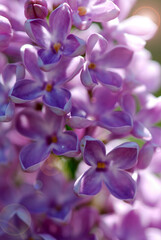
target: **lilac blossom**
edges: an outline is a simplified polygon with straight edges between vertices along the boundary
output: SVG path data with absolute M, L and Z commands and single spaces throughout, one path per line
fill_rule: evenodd
M 83 69 L 81 73 L 81 80 L 84 85 L 89 88 L 91 88 L 95 86 L 99 82 L 103 85 L 108 87 L 113 90 L 117 90 L 121 88 L 122 82 L 122 78 L 119 74 L 114 71 L 113 72 L 113 68 L 125 68 L 130 62 L 132 58 L 133 54 L 133 52 L 129 49 L 123 46 L 117 46 L 112 49 L 108 51 L 108 43 L 105 38 L 98 34 L 92 34 L 89 38 L 87 42 L 86 59 Z
M 25 136 L 28 137 L 34 141 L 29 144 L 22 149 L 20 153 L 20 159 L 21 165 L 24 170 L 28 170 L 33 169 L 39 167 L 40 163 L 47 159 L 52 151 L 55 155 L 61 155 L 72 156 L 76 155 L 78 151 L 78 141 L 77 136 L 74 132 L 70 131 L 63 131 L 64 127 L 64 117 L 60 117 L 49 111 L 44 117 L 42 113 L 37 114 L 34 110 L 24 110 L 18 115 L 17 124 L 17 128 L 20 133 Z M 25 118 L 26 125 L 24 125 L 24 120 Z
M 111 20 L 115 18 L 119 15 L 119 9 L 113 2 L 108 0 L 108 1 L 103 0 L 99 1 L 95 0 L 71 0 L 67 0 L 67 1 L 70 6 L 72 10 L 72 16 L 73 24 L 78 28 L 82 30 L 84 30 L 88 28 L 92 23 L 93 22 L 106 22 Z
M 128 142 L 118 146 L 106 155 L 105 152 L 105 148 L 102 142 L 93 138 L 86 136 L 81 142 L 81 147 L 83 154 L 84 159 L 86 163 L 90 166 L 89 170 L 79 177 L 76 182 L 74 188 L 75 192 L 80 195 L 94 195 L 98 193 L 101 189 L 102 183 L 104 183 L 112 194 L 116 197 L 122 199 L 133 199 L 135 195 L 136 185 L 134 181 L 131 177 L 125 170 L 132 168 L 136 163 L 139 149 L 137 143 Z
M 58 115 L 65 115 L 70 111 L 71 107 L 71 93 L 66 89 L 61 86 L 75 76 L 80 70 L 82 66 L 83 62 L 83 58 L 78 56 L 74 58 L 62 58 L 57 66 L 53 70 L 52 74 L 43 73 L 39 68 L 37 64 L 37 60 L 36 49 L 30 45 L 24 45 L 22 48 L 22 55 L 23 61 L 25 66 L 28 71 L 33 76 L 33 80 L 31 79 L 22 79 L 16 82 L 10 92 L 10 96 L 13 102 L 18 103 L 22 103 L 35 100 L 36 99 L 42 97 L 43 103 L 51 109 L 55 113 Z M 58 72 L 57 67 L 60 67 Z M 32 63 L 30 60 L 32 57 Z
M 35 19 L 27 20 L 25 25 L 27 33 L 30 37 L 37 45 L 41 47 L 38 51 L 39 61 L 39 65 L 43 70 L 48 71 L 52 69 L 55 64 L 59 62 L 62 56 L 66 56 L 73 57 L 84 54 L 85 48 L 85 42 L 81 39 L 74 35 L 70 33 L 72 23 L 71 16 L 71 12 L 70 7 L 65 2 L 52 12 L 49 17 L 49 27 L 46 21 L 39 19 Z

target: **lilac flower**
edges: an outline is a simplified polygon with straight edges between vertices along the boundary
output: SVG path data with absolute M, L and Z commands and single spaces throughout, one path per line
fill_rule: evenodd
M 80 203 L 82 203 L 82 200 L 75 195 L 73 191 L 73 182 L 68 182 L 60 172 L 54 175 L 48 176 L 41 172 L 38 175 L 37 180 L 37 184 L 41 187 L 39 187 L 37 192 L 37 189 L 21 199 L 21 204 L 27 208 L 31 213 L 46 213 L 48 217 L 52 219 L 55 222 L 61 223 L 65 223 L 69 221 L 71 217 L 72 209 Z
M 108 1 L 103 0 L 99 1 L 95 0 L 71 0 L 67 0 L 67 1 L 70 6 L 72 10 L 72 14 L 73 24 L 78 28 L 82 30 L 84 30 L 88 28 L 94 20 L 94 22 L 106 22 L 111 20 L 117 17 L 119 13 L 119 9 L 113 2 L 108 0 Z
M 55 236 L 59 239 L 64 240 L 82 240 L 80 239 L 87 240 L 96 240 L 97 238 L 95 234 L 92 231 L 94 227 L 95 229 L 99 222 L 99 217 L 98 213 L 96 209 L 92 207 L 89 207 L 85 206 L 84 208 L 78 209 L 74 211 L 71 219 L 69 223 L 65 225 L 61 226 L 58 226 Z
M 93 87 L 94 86 L 98 83 L 98 81 L 103 85 L 108 87 L 113 90 L 119 90 L 122 84 L 122 79 L 120 75 L 112 70 L 109 69 L 114 68 L 125 68 L 130 62 L 132 58 L 133 54 L 133 52 L 129 49 L 123 46 L 117 46 L 112 49 L 113 50 L 108 51 L 108 43 L 105 38 L 98 34 L 92 34 L 89 38 L 87 42 L 86 59 L 83 69 L 81 73 L 81 80 L 84 85 L 89 88 Z
M 83 58 L 78 56 L 74 58 L 64 58 L 62 57 L 58 65 L 54 68 L 52 72 L 48 74 L 48 73 L 44 74 L 39 68 L 37 64 L 37 60 L 36 49 L 30 45 L 24 45 L 21 50 L 22 52 L 22 56 L 25 67 L 30 72 L 34 79 L 33 80 L 27 79 L 22 79 L 16 83 L 10 92 L 10 96 L 13 102 L 18 103 L 22 103 L 34 100 L 42 96 L 43 103 L 49 107 L 52 111 L 58 115 L 65 115 L 70 111 L 71 107 L 71 93 L 66 89 L 61 87 L 61 85 L 68 81 L 76 75 L 80 70 L 82 66 L 83 62 Z M 32 63 L 31 61 L 32 58 Z
M 48 12 L 47 4 L 46 0 L 27 0 L 25 3 L 24 9 L 25 7 L 25 12 L 24 12 L 27 19 L 30 19 L 39 18 L 43 19 L 47 16 Z
M 20 153 L 20 161 L 23 169 L 28 170 L 36 168 L 40 165 L 40 163 L 47 159 L 51 152 L 57 155 L 61 155 L 72 156 L 76 155 L 78 151 L 78 141 L 77 137 L 75 133 L 71 131 L 63 131 L 64 127 L 64 118 L 56 115 L 48 110 L 45 116 L 42 115 L 42 113 L 37 113 L 32 110 L 24 110 L 18 115 L 17 122 L 17 128 L 19 132 L 23 135 L 28 137 L 34 141 L 29 144 L 22 149 Z
M 118 147 L 114 148 L 111 152 L 106 155 L 105 152 L 105 148 L 104 144 L 100 141 L 85 135 L 81 142 L 81 148 L 83 153 L 83 157 L 86 163 L 90 166 L 89 170 L 79 177 L 75 183 L 74 190 L 77 194 L 82 195 L 93 195 L 97 194 L 100 190 L 103 182 L 107 187 L 111 193 L 111 194 L 120 199 L 133 199 L 135 195 L 136 185 L 134 181 L 131 177 L 125 170 L 132 168 L 136 163 L 139 149 L 137 144 L 132 142 L 128 142 L 118 146 Z
M 71 11 L 69 5 L 65 3 L 61 5 L 50 14 L 49 21 L 49 27 L 45 20 L 37 19 L 27 20 L 25 25 L 27 33 L 30 37 L 37 45 L 42 48 L 38 50 L 39 62 L 40 67 L 44 70 L 49 71 L 57 63 L 58 63 L 63 55 L 65 56 L 74 57 L 79 55 L 84 54 L 85 48 L 85 42 L 74 35 L 70 33 L 72 21 L 71 20 Z
M 142 50 L 145 45 L 147 40 L 151 39 L 153 37 L 157 30 L 157 26 L 150 18 L 143 16 L 136 15 L 129 18 L 122 21 L 123 22 L 115 21 L 116 20 L 104 24 L 103 34 L 107 39 L 108 41 L 109 37 L 108 33 L 110 33 L 110 38 L 115 40 L 120 44 L 122 44 L 128 47 L 134 51 Z

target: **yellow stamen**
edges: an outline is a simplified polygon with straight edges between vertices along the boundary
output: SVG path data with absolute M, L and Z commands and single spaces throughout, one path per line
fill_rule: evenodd
M 82 16 L 86 15 L 87 11 L 85 7 L 81 6 L 79 7 L 78 8 L 78 13 L 81 17 Z
M 90 63 L 88 66 L 88 68 L 94 70 L 96 68 L 96 64 L 94 63 Z
M 45 90 L 49 92 L 51 92 L 53 87 L 51 84 L 47 84 Z
M 57 143 L 58 140 L 56 136 L 52 136 L 51 141 L 52 139 L 52 143 Z
M 59 43 L 55 43 L 53 46 L 53 47 L 55 50 L 57 54 L 58 52 L 59 51 L 61 47 L 61 43 L 57 42 Z
M 100 169 L 105 169 L 106 167 L 106 163 L 104 162 L 98 162 L 97 164 L 97 168 Z

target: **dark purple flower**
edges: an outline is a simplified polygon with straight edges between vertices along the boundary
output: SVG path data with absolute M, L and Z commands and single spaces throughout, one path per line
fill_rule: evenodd
M 31 37 L 30 38 L 42 49 L 38 50 L 39 61 L 39 65 L 43 70 L 48 71 L 53 68 L 55 64 L 59 62 L 63 54 L 65 56 L 73 57 L 84 54 L 85 48 L 85 42 L 81 39 L 74 35 L 70 33 L 72 23 L 71 18 L 71 12 L 70 8 L 67 3 L 61 5 L 50 14 L 49 21 L 49 27 L 46 21 L 39 19 L 27 20 L 25 25 L 27 34 Z
M 61 155 L 72 156 L 76 155 L 78 151 L 78 139 L 76 134 L 72 131 L 63 131 L 64 127 L 64 117 L 60 117 L 51 112 L 47 110 L 45 116 L 30 109 L 20 112 L 17 118 L 17 128 L 20 133 L 25 136 L 28 137 L 34 141 L 28 145 L 23 148 L 20 153 L 20 161 L 23 169 L 26 170 L 32 169 L 38 165 L 43 161 L 47 159 L 51 152 L 57 155 Z
M 98 193 L 101 189 L 103 181 L 107 187 L 111 193 L 111 194 L 120 199 L 133 199 L 135 195 L 136 188 L 136 184 L 132 178 L 125 170 L 129 169 L 136 165 L 139 148 L 137 144 L 133 142 L 127 142 L 118 146 L 106 155 L 105 148 L 104 144 L 100 141 L 87 136 L 82 139 L 81 143 L 81 147 L 84 159 L 86 163 L 90 166 L 89 170 L 79 177 L 75 183 L 74 190 L 77 194 L 82 195 L 94 195 Z

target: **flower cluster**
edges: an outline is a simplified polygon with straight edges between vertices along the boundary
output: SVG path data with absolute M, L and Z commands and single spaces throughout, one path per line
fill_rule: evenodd
M 144 48 L 147 41 L 152 38 L 157 30 L 156 24 L 144 16 L 135 15 L 127 18 L 135 0 L 126 1 L 122 0 L 15 0 L 10 1 L 0 0 L 0 138 L 0 239 L 11 240 L 128 240 L 136 239 L 141 240 L 159 239 L 161 235 L 161 218 L 160 214 L 161 180 L 160 176 L 161 166 L 160 160 L 161 142 L 161 98 L 153 95 L 161 86 L 161 68 L 158 62 L 153 61 L 150 52 Z

